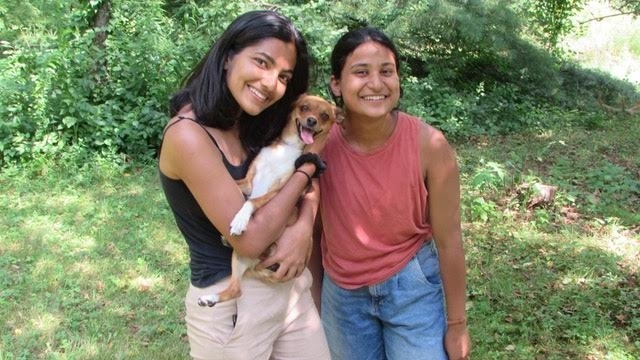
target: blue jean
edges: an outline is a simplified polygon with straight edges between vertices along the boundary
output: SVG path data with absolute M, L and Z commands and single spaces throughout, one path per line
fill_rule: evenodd
M 445 306 L 437 252 L 433 241 L 428 241 L 401 271 L 381 283 L 352 290 L 344 289 L 335 284 L 325 273 L 322 290 L 321 317 L 330 348 L 332 360 L 396 360 L 417 359 L 432 360 L 448 359 L 444 347 L 444 337 L 446 329 Z

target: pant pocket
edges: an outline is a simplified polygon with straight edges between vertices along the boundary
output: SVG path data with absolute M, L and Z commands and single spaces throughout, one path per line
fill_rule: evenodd
M 202 289 L 191 286 L 190 287 L 185 300 L 186 314 L 185 318 L 189 340 L 193 352 L 195 343 L 197 347 L 204 347 L 209 350 L 218 346 L 222 346 L 229 342 L 233 335 L 238 331 L 237 323 L 238 317 L 237 304 L 236 300 L 230 300 L 225 302 L 219 303 L 212 307 L 201 306 L 197 304 L 198 297 L 218 292 L 227 285 L 221 286 L 217 284 L 205 289 Z
M 417 262 L 423 276 L 423 281 L 427 284 L 436 287 L 441 287 L 442 285 L 438 254 L 433 240 L 426 242 L 415 256 L 413 261 Z

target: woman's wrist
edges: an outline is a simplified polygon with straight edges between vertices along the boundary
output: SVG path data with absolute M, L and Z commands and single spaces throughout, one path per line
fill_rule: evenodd
M 452 326 L 466 325 L 466 317 L 463 317 L 461 318 L 447 319 L 447 326 L 451 327 Z
M 307 171 L 303 170 L 300 168 L 299 168 L 294 171 L 294 175 L 296 173 L 300 173 L 304 175 L 307 179 L 307 183 L 305 189 L 306 190 L 307 190 L 311 187 L 312 181 L 312 177 Z

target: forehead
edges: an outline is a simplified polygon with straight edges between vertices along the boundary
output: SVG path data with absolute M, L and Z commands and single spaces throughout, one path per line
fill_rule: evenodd
M 325 101 L 320 98 L 313 96 L 303 96 L 305 97 L 301 98 L 297 101 L 297 105 L 300 106 L 305 106 L 309 108 L 306 110 L 319 109 L 324 110 L 329 108 L 332 106 L 327 102 Z
M 381 65 L 388 64 L 396 66 L 396 61 L 393 52 L 386 47 L 374 41 L 366 41 L 357 47 L 346 59 L 345 67 L 349 67 L 361 65 L 371 65 L 376 64 Z
M 296 63 L 296 45 L 292 42 L 285 42 L 276 38 L 266 38 L 244 48 L 241 52 L 251 55 L 264 55 L 272 59 L 279 66 L 292 71 Z

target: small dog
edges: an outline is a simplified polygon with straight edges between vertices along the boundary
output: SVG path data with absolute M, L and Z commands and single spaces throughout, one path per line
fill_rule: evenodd
M 294 103 L 287 122 L 280 137 L 260 151 L 252 162 L 245 178 L 237 181 L 242 191 L 248 198 L 233 219 L 230 225 L 230 235 L 239 235 L 243 233 L 253 213 L 271 199 L 286 182 L 295 170 L 294 162 L 302 153 L 305 145 L 313 143 L 318 136 L 327 136 L 332 124 L 342 122 L 344 115 L 343 111 L 322 98 L 304 93 Z M 213 306 L 218 303 L 241 296 L 240 280 L 247 270 L 255 277 L 265 280 L 271 280 L 272 269 L 255 270 L 254 266 L 261 260 L 243 257 L 234 251 L 232 255 L 232 273 L 229 286 L 220 293 L 200 297 L 197 302 L 201 306 Z M 276 244 L 272 244 L 266 252 L 271 252 Z

